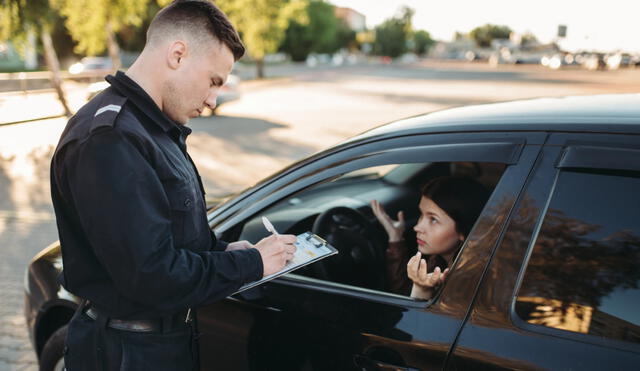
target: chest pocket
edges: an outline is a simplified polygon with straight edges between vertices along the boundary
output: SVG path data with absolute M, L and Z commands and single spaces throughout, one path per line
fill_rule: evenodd
M 202 232 L 201 214 L 202 210 L 197 204 L 196 193 L 193 187 L 187 182 L 172 182 L 164 185 L 165 190 L 170 204 L 173 240 L 176 247 L 183 247 L 198 238 Z

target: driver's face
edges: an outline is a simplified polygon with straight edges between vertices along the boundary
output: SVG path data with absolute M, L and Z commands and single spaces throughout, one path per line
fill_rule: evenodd
M 422 197 L 419 206 L 421 214 L 420 218 L 414 229 L 417 235 L 418 250 L 423 254 L 432 255 L 441 255 L 446 258 L 453 254 L 460 243 L 465 237 L 456 231 L 456 222 L 434 202 L 430 198 Z

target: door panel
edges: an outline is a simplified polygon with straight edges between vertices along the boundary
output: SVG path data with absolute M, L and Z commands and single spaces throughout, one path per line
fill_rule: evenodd
M 427 370 L 442 369 L 455 339 L 466 316 L 491 253 L 506 221 L 500 214 L 512 208 L 540 150 L 541 145 L 523 145 L 515 163 L 508 166 L 453 265 L 449 278 L 438 296 L 428 302 L 416 300 L 396 295 L 290 274 L 237 295 L 231 300 L 204 308 L 199 317 L 203 339 L 201 347 L 203 369 L 230 370 L 254 369 L 269 370 L 359 370 L 412 369 Z M 546 134 L 534 133 L 532 138 L 539 142 Z M 233 217 L 248 220 L 255 212 Z M 229 347 L 225 345 L 229 337 L 233 339 Z M 323 173 L 315 173 L 316 178 Z
M 515 311 L 515 298 L 523 282 L 527 266 L 540 233 L 546 233 L 544 227 L 545 214 L 565 220 L 566 224 L 556 223 L 553 230 L 557 237 L 549 247 L 574 246 L 589 246 L 581 241 L 590 233 L 575 214 L 565 215 L 550 209 L 557 203 L 556 194 L 578 194 L 582 192 L 579 185 L 560 193 L 561 172 L 568 170 L 583 172 L 589 167 L 589 156 L 595 161 L 592 171 L 612 175 L 606 168 L 627 171 L 633 167 L 628 158 L 617 164 L 615 156 L 591 156 L 595 154 L 620 152 L 622 148 L 629 148 L 631 152 L 640 147 L 638 136 L 583 134 L 552 134 L 509 221 L 506 231 L 483 279 L 471 313 L 458 339 L 447 369 L 473 369 L 623 369 L 636 368 L 640 361 L 640 347 L 635 344 L 586 334 L 584 330 L 567 330 L 596 318 L 596 313 L 583 306 L 572 304 L 565 306 L 561 322 L 556 321 L 553 312 L 543 312 L 552 315 L 529 323 L 521 319 Z M 538 270 L 548 277 L 565 276 L 567 271 L 584 269 L 591 270 L 602 269 L 600 264 L 586 265 L 590 260 L 584 256 L 590 250 L 586 249 L 573 257 L 552 252 L 547 272 L 537 257 Z M 569 275 L 560 287 L 564 291 L 580 288 L 581 282 L 572 283 Z M 544 289 L 545 279 L 541 278 L 534 282 Z M 553 306 L 540 307 L 542 311 L 553 311 Z M 603 162 L 606 157 L 612 162 L 609 167 Z M 589 211 L 589 205 L 585 204 L 582 208 Z M 590 155 L 578 158 L 580 153 Z M 556 325 L 567 329 L 551 328 Z M 552 303 L 555 299 L 549 299 L 546 303 Z
M 201 334 L 199 340 L 201 370 L 249 370 L 249 343 L 251 339 L 250 331 L 256 323 L 266 322 L 270 323 L 278 319 L 278 311 L 272 308 L 253 305 L 254 304 L 229 298 L 224 301 L 198 309 L 197 314 L 198 327 Z

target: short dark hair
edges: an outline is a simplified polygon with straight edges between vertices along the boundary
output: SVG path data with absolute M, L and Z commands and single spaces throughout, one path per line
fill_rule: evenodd
M 205 0 L 176 0 L 158 12 L 152 21 L 147 32 L 147 43 L 154 43 L 162 34 L 161 30 L 183 30 L 197 38 L 205 29 L 211 37 L 212 36 L 227 46 L 231 51 L 236 61 L 240 59 L 245 53 L 245 48 L 237 32 L 225 14 L 216 5 L 209 1 Z
M 443 176 L 431 180 L 424 185 L 422 189 L 422 196 L 430 199 L 451 217 L 456 223 L 456 231 L 467 237 L 476 220 L 480 214 L 489 196 L 489 192 L 482 184 L 471 178 L 459 176 Z

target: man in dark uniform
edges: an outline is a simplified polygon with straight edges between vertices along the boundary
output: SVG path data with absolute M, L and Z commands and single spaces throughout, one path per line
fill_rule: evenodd
M 225 298 L 244 284 L 280 270 L 293 255 L 295 236 L 273 235 L 253 245 L 245 240 L 228 244 L 217 240 L 208 225 L 202 183 L 197 170 L 186 149 L 186 139 L 191 130 L 185 126 L 189 118 L 198 116 L 206 105 L 213 109 L 218 91 L 227 78 L 235 61 L 243 55 L 244 48 L 234 28 L 219 9 L 208 1 L 177 1 L 160 11 L 150 25 L 144 50 L 128 71 L 107 77 L 110 87 L 90 101 L 71 118 L 61 138 L 52 161 L 51 176 L 52 197 L 56 214 L 64 265 L 60 281 L 67 290 L 85 300 L 69 323 L 64 362 L 68 370 L 187 370 L 199 368 L 193 308 Z

